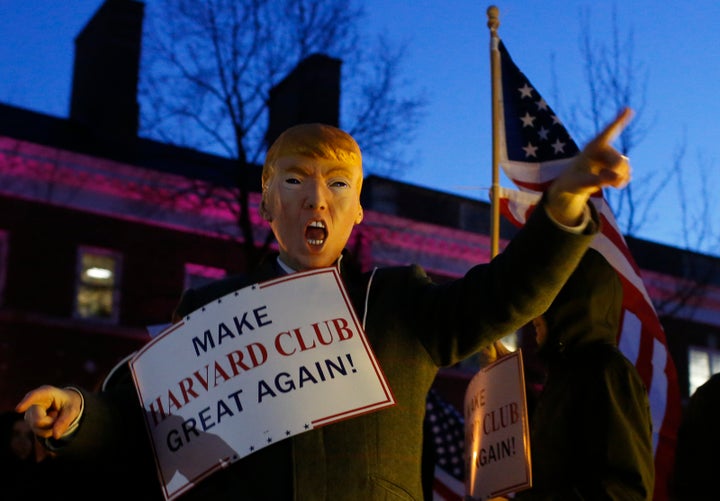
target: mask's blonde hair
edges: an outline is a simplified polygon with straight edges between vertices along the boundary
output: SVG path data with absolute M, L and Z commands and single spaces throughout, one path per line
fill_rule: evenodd
M 359 165 L 362 169 L 362 158 L 359 146 L 355 140 L 347 133 L 335 127 L 317 123 L 296 125 L 286 130 L 279 136 L 268 150 L 262 172 L 262 188 L 264 193 L 275 174 L 275 165 L 279 158 L 288 156 L 297 155 L 313 158 L 331 159 L 346 163 Z M 359 180 L 362 181 L 362 173 Z

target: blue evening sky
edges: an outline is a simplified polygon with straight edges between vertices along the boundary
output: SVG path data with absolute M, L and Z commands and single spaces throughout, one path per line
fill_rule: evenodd
M 647 182 L 654 173 L 668 171 L 681 144 L 687 150 L 682 166 L 687 195 L 679 197 L 675 181 L 655 201 L 637 236 L 685 248 L 685 233 L 692 223 L 683 224 L 679 207 L 685 202 L 691 215 L 700 214 L 702 200 L 708 202 L 715 233 L 720 234 L 720 205 L 714 191 L 719 179 L 720 158 L 715 141 L 720 141 L 718 85 L 720 81 L 720 32 L 716 26 L 720 15 L 720 3 L 715 0 L 676 1 L 630 0 L 615 3 L 578 0 L 506 0 L 495 2 L 500 10 L 500 35 L 516 63 L 565 122 L 577 140 L 583 139 L 572 127 L 568 113 L 572 107 L 589 106 L 580 53 L 581 11 L 589 9 L 593 39 L 609 43 L 612 35 L 612 12 L 615 7 L 622 37 L 633 30 L 635 59 L 647 73 L 645 121 L 648 133 L 630 153 L 636 183 Z M 429 105 L 415 142 L 408 147 L 416 165 L 402 176 L 403 181 L 487 201 L 491 162 L 489 43 L 486 9 L 491 4 L 468 0 L 366 0 L 367 30 L 372 33 L 382 32 L 392 40 L 407 43 L 406 74 L 427 97 Z M 103 0 L 0 0 L 0 102 L 62 117 L 68 115 L 74 38 Z M 688 234 L 690 247 L 720 255 L 716 241 L 705 239 L 701 246 L 693 233 Z M 700 194 L 704 185 L 710 195 Z M 642 185 L 633 188 L 642 194 Z

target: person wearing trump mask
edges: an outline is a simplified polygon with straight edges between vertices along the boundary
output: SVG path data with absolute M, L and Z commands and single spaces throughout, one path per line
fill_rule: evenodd
M 547 190 L 538 209 L 501 254 L 488 263 L 475 265 L 462 277 L 450 283 L 435 284 L 419 266 L 411 265 L 360 271 L 344 249 L 354 226 L 364 219 L 360 199 L 363 177 L 361 149 L 351 136 L 338 128 L 320 124 L 302 124 L 284 131 L 268 150 L 263 168 L 261 215 L 270 225 L 278 244 L 279 254 L 243 276 L 226 278 L 184 293 L 175 313 L 177 319 L 217 298 L 248 285 L 290 273 L 326 267 L 337 267 L 358 318 L 365 319 L 364 330 L 398 404 L 393 407 L 344 420 L 279 441 L 247 456 L 200 482 L 180 499 L 376 500 L 391 499 L 421 500 L 422 429 L 426 395 L 439 368 L 453 365 L 525 324 L 546 309 L 580 259 L 598 229 L 598 218 L 588 202 L 591 193 L 608 186 L 622 187 L 630 180 L 629 162 L 610 145 L 629 120 L 631 112 L 624 109 L 606 129 L 591 141 Z M 32 430 L 59 454 L 96 458 L 120 465 L 135 479 L 134 499 L 153 498 L 160 490 L 143 487 L 153 482 L 152 450 L 143 420 L 143 414 L 126 365 L 115 371 L 102 392 L 94 393 L 78 388 L 41 387 L 29 392 L 15 410 L 25 413 Z

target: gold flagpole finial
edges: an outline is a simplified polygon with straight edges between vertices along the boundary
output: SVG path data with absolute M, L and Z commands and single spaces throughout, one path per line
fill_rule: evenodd
M 488 7 L 486 13 L 488 18 L 487 25 L 492 32 L 496 32 L 500 24 L 499 17 L 499 10 L 497 6 L 492 5 Z

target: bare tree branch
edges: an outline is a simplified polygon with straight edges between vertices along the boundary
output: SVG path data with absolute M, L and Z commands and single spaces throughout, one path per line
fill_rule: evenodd
M 395 49 L 385 40 L 369 51 L 357 28 L 365 12 L 353 0 L 159 0 L 149 8 L 141 76 L 142 132 L 148 136 L 237 159 L 237 215 L 248 253 L 252 254 L 255 248 L 248 206 L 248 191 L 243 173 L 249 165 L 258 163 L 264 151 L 268 97 L 271 89 L 306 57 L 319 53 L 344 60 L 343 92 L 350 105 L 340 121 L 361 143 L 370 171 L 396 172 L 404 167 L 398 150 L 409 141 L 417 126 L 424 100 L 408 92 L 409 85 L 400 72 L 405 48 Z
M 613 7 L 611 40 L 609 44 L 597 42 L 592 38 L 589 10 L 583 13 L 581 21 L 581 49 L 590 107 L 576 107 L 573 117 L 577 123 L 590 124 L 588 137 L 594 135 L 622 107 L 632 107 L 635 111 L 635 118 L 619 137 L 619 150 L 627 156 L 646 136 L 650 126 L 645 118 L 648 74 L 634 56 L 634 37 L 631 29 L 625 35 L 620 32 L 616 9 Z M 683 137 L 669 166 L 644 166 L 652 171 L 639 174 L 636 165 L 633 182 L 621 191 L 613 190 L 605 194 L 625 235 L 633 235 L 649 222 L 659 196 L 675 182 L 679 205 L 663 212 L 675 216 L 679 214 L 682 222 L 682 238 L 686 249 L 703 247 L 717 238 L 713 234 L 710 212 L 708 182 L 702 183 L 700 194 L 687 187 L 685 177 L 688 170 L 686 155 L 687 139 Z M 667 298 L 654 298 L 656 308 L 661 315 L 672 316 L 695 306 L 718 270 L 695 255 L 683 260 L 681 273 L 675 289 Z M 708 179 L 708 171 L 700 173 L 702 179 Z

